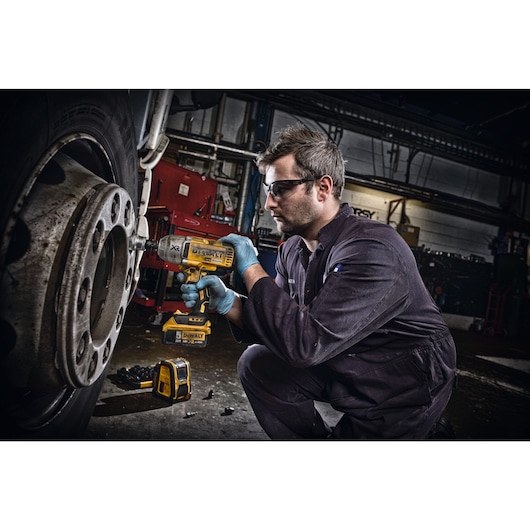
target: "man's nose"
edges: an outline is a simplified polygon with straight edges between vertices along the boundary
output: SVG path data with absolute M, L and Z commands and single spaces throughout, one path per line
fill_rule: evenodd
M 277 204 L 275 197 L 270 192 L 266 192 L 266 201 L 264 206 L 265 210 L 272 211 L 272 210 Z

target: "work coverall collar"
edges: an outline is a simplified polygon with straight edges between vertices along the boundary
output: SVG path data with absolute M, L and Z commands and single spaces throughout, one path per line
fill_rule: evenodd
M 319 244 L 316 249 L 316 251 L 321 251 L 333 243 L 336 239 L 341 230 L 340 228 L 347 218 L 354 214 L 348 203 L 341 203 L 339 211 L 335 217 L 326 225 L 320 230 L 318 236 Z M 307 248 L 302 238 L 299 239 L 298 246 L 298 250 L 306 253 L 310 253 Z

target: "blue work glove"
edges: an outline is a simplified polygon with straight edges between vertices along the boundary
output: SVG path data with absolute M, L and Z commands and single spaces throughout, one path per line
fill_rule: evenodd
M 236 260 L 235 264 L 238 272 L 242 277 L 246 269 L 252 265 L 260 263 L 257 258 L 258 252 L 251 240 L 247 237 L 232 233 L 219 239 L 219 242 L 227 243 L 233 246 L 235 250 Z
M 197 283 L 183 283 L 180 288 L 186 307 L 193 308 L 199 298 L 199 290 L 207 288 L 209 291 L 209 308 L 223 315 L 229 312 L 232 307 L 235 297 L 235 292 L 228 288 L 218 276 L 212 275 L 203 276 Z M 178 273 L 177 280 L 186 279 L 182 273 Z

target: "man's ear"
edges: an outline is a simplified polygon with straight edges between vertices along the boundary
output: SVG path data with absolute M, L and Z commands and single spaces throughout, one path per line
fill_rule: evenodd
M 318 185 L 318 191 L 319 197 L 325 198 L 324 197 L 333 193 L 333 181 L 331 176 L 327 175 L 323 175 L 320 179 Z

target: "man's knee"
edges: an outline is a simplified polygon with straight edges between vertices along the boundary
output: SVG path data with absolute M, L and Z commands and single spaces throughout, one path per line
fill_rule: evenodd
M 270 364 L 271 352 L 265 347 L 261 345 L 255 344 L 248 347 L 241 355 L 237 363 L 237 369 L 239 377 L 242 381 L 253 377 L 253 374 L 260 373 Z

